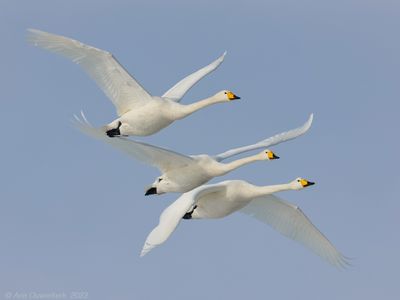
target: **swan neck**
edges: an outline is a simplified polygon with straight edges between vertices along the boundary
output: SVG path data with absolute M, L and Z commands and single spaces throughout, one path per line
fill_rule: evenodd
M 217 103 L 226 102 L 226 100 L 221 99 L 217 98 L 214 96 L 198 101 L 194 103 L 185 105 L 181 105 L 181 109 L 177 117 L 180 119 L 185 117 L 201 109 L 206 107 Z
M 290 184 L 277 184 L 279 185 L 261 186 L 254 186 L 253 193 L 252 197 L 258 197 L 271 194 L 282 191 L 290 190 L 293 189 Z
M 221 175 L 223 175 L 240 167 L 247 164 L 260 160 L 263 160 L 258 156 L 260 155 L 255 155 L 251 156 L 238 159 L 228 163 L 221 163 Z

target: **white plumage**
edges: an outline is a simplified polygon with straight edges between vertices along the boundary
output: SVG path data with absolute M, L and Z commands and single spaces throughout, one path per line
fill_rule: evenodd
M 204 185 L 182 195 L 162 212 L 158 224 L 148 236 L 142 249 L 141 256 L 147 254 L 150 250 L 166 241 L 176 228 L 182 218 L 191 219 L 221 218 L 238 211 L 255 218 L 269 225 L 285 236 L 300 243 L 336 267 L 343 267 L 348 264 L 345 258 L 322 233 L 318 230 L 298 207 L 283 200 L 271 194 L 287 190 L 299 190 L 314 183 L 298 178 L 289 183 L 269 186 L 255 186 L 245 181 L 239 180 L 231 180 L 209 185 Z
M 241 166 L 255 161 L 276 158 L 271 151 L 265 150 L 261 153 L 224 164 L 223 160 L 241 153 L 271 146 L 293 139 L 307 132 L 311 125 L 313 118 L 312 114 L 303 126 L 265 139 L 254 144 L 232 149 L 214 156 L 204 155 L 184 155 L 170 150 L 140 142 L 118 137 L 112 139 L 108 137 L 133 135 L 144 136 L 154 134 L 172 123 L 189 115 L 198 110 L 213 104 L 225 102 L 240 98 L 231 92 L 224 90 L 210 97 L 189 105 L 183 105 L 179 103 L 188 90 L 205 76 L 215 70 L 223 62 L 226 52 L 212 63 L 187 76 L 172 87 L 160 97 L 153 96 L 140 85 L 109 52 L 90 46 L 69 38 L 29 28 L 28 40 L 35 45 L 66 57 L 83 68 L 113 103 L 119 117 L 101 129 L 93 128 L 82 113 L 82 119 L 76 117 L 76 124 L 79 129 L 91 136 L 106 142 L 137 159 L 158 168 L 162 174 L 155 181 L 145 194 L 173 192 L 186 192 L 164 210 L 160 216 L 159 223 L 148 236 L 141 252 L 142 257 L 155 247 L 165 242 L 176 228 L 182 219 L 196 219 L 221 218 L 238 211 L 255 218 L 271 226 L 283 235 L 300 243 L 333 265 L 340 267 L 347 265 L 346 259 L 312 223 L 300 208 L 277 197 L 273 193 L 286 190 L 297 190 L 312 184 L 306 180 L 299 178 L 287 184 L 258 187 L 241 180 L 232 180 L 209 185 L 202 185 L 213 178 L 227 173 Z
M 281 133 L 251 145 L 233 149 L 218 155 L 212 156 L 205 154 L 188 156 L 173 151 L 148 144 L 120 137 L 108 138 L 102 130 L 92 127 L 82 113 L 81 119 L 76 116 L 76 126 L 83 132 L 88 135 L 101 140 L 137 159 L 158 168 L 162 174 L 154 182 L 147 190 L 146 194 L 160 194 L 168 192 L 187 192 L 207 182 L 217 176 L 221 176 L 233 170 L 251 162 L 276 158 L 269 149 L 257 154 L 226 163 L 222 163 L 221 161 L 232 156 L 245 152 L 262 148 L 266 148 L 297 137 L 307 132 L 312 124 L 313 115 L 311 114 L 307 122 L 300 127 L 286 132 Z
M 29 29 L 28 41 L 34 45 L 66 57 L 82 67 L 110 99 L 116 108 L 119 117 L 104 127 L 104 131 L 111 137 L 121 135 L 132 135 L 145 136 L 153 134 L 166 127 L 176 120 L 181 119 L 209 105 L 241 99 L 229 91 L 224 90 L 210 97 L 188 105 L 178 104 L 181 99 L 189 89 L 205 76 L 217 68 L 224 59 L 226 52 L 213 62 L 181 80 L 161 97 L 153 96 L 140 85 L 134 77 L 130 75 L 111 53 L 82 43 L 76 40 L 34 29 Z

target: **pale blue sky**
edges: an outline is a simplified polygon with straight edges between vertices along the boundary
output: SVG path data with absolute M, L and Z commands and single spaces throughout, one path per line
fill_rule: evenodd
M 396 1 L 164 1 L 0 1 L 2 108 L 0 112 L 2 124 L 0 211 L 0 300 L 7 291 L 40 293 L 86 291 L 91 299 L 376 299 L 398 299 L 400 292 L 398 280 L 400 241 L 398 232 L 400 207 L 397 190 L 400 183 L 399 160 L 400 38 L 400 4 Z M 189 92 L 182 102 L 189 103 L 204 98 L 222 89 L 230 89 L 242 97 L 242 101 L 210 107 L 174 124 L 156 135 L 140 139 L 187 154 L 218 153 L 230 148 L 247 144 L 302 124 L 311 112 L 316 113 L 313 127 L 306 136 L 273 148 L 282 159 L 273 162 L 252 164 L 216 180 L 243 179 L 259 185 L 288 182 L 299 175 L 314 181 L 316 185 L 304 191 L 280 193 L 281 197 L 299 205 L 324 234 L 346 255 L 354 258 L 352 267 L 345 271 L 338 271 L 302 247 L 248 217 L 237 214 L 222 220 L 183 222 L 167 243 L 141 259 L 139 254 L 146 236 L 157 223 L 160 212 L 179 195 L 144 197 L 144 187 L 152 182 L 157 172 L 80 133 L 71 126 L 71 116 L 83 109 L 94 124 L 101 125 L 116 118 L 113 106 L 92 81 L 75 65 L 63 58 L 28 45 L 25 41 L 25 29 L 30 27 L 65 35 L 113 52 L 122 64 L 154 95 L 160 95 L 187 74 L 207 64 L 227 50 L 228 54 L 223 65 Z

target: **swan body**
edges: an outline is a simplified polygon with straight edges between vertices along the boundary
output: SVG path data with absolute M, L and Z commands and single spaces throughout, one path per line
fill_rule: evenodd
M 155 182 L 147 189 L 145 195 L 149 195 L 153 191 L 157 194 L 161 194 L 169 192 L 184 192 L 189 191 L 209 181 L 213 178 L 218 176 L 222 176 L 242 166 L 256 161 L 271 160 L 278 158 L 273 152 L 267 149 L 255 155 L 236 160 L 230 163 L 222 163 L 218 162 L 209 156 L 207 155 L 197 155 L 189 156 L 193 159 L 193 163 L 187 165 L 181 168 L 174 169 L 169 171 L 157 178 Z
M 199 155 L 184 155 L 167 149 L 121 137 L 111 138 L 107 137 L 102 130 L 92 127 L 83 114 L 81 118 L 76 117 L 76 126 L 84 133 L 90 136 L 103 141 L 137 159 L 141 161 L 154 166 L 160 170 L 161 174 L 146 190 L 145 195 L 160 194 L 171 192 L 177 192 L 182 193 L 187 192 L 207 182 L 215 177 L 224 175 L 244 165 L 257 161 L 270 160 L 278 158 L 272 151 L 266 150 L 254 155 L 242 158 L 226 163 L 221 162 L 225 159 L 244 152 L 261 148 L 266 148 L 297 137 L 308 131 L 312 123 L 313 115 L 311 114 L 307 122 L 300 127 L 289 131 L 278 134 L 254 144 L 229 150 L 223 153 L 213 156 L 205 154 Z
M 175 230 L 182 219 L 199 219 L 222 218 L 238 211 L 255 218 L 269 225 L 282 234 L 302 244 L 333 265 L 339 267 L 344 267 L 347 263 L 345 258 L 322 233 L 318 230 L 298 207 L 277 197 L 272 193 L 288 190 L 299 190 L 314 183 L 298 177 L 292 182 L 285 184 L 266 186 L 256 186 L 241 180 L 234 180 L 224 181 L 216 184 L 204 185 L 182 195 L 162 212 L 159 219 L 159 223 L 148 236 L 141 252 L 141 256 L 145 255 L 155 247 L 164 243 Z
M 183 105 L 167 98 L 153 97 L 153 100 L 136 109 L 131 110 L 127 112 L 107 125 L 103 127 L 103 129 L 109 137 L 119 136 L 120 135 L 127 136 L 131 135 L 140 136 L 145 136 L 153 134 L 168 126 L 175 121 L 183 118 L 202 108 L 213 104 L 232 101 L 227 95 L 230 92 L 225 90 L 219 92 L 213 96 L 191 105 Z M 236 100 L 240 97 L 234 96 Z
M 34 45 L 67 57 L 84 69 L 110 99 L 115 106 L 119 117 L 102 128 L 110 137 L 135 135 L 140 136 L 146 136 L 154 134 L 172 123 L 208 106 L 219 103 L 228 102 L 240 98 L 230 91 L 224 90 L 213 96 L 191 104 L 185 105 L 179 103 L 181 99 L 189 89 L 205 76 L 215 70 L 223 61 L 226 53 L 210 64 L 184 78 L 160 97 L 150 95 L 123 67 L 109 52 L 86 45 L 76 40 L 34 29 L 29 29 L 28 41 Z

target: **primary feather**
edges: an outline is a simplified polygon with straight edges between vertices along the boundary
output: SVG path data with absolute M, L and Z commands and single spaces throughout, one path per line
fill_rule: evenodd
M 170 99 L 174 101 L 179 102 L 189 89 L 193 86 L 200 80 L 208 74 L 215 70 L 223 61 L 226 54 L 226 50 L 223 55 L 210 64 L 191 74 L 186 77 L 180 81 L 171 88 L 165 93 L 162 96 Z
M 344 257 L 320 231 L 316 228 L 299 207 L 285 201 L 274 195 L 266 195 L 252 200 L 248 205 L 241 209 L 241 212 L 269 225 L 283 235 L 303 245 L 332 264 L 338 267 L 344 267 L 347 263 Z
M 310 128 L 313 121 L 313 114 L 310 114 L 308 120 L 300 127 L 284 132 L 280 133 L 251 145 L 235 148 L 219 154 L 213 157 L 218 161 L 221 161 L 232 156 L 245 152 L 261 148 L 267 148 L 278 144 L 298 137 L 306 133 Z
M 157 168 L 162 172 L 167 172 L 172 169 L 181 168 L 189 164 L 195 163 L 191 157 L 183 155 L 173 151 L 145 143 L 120 137 L 109 138 L 100 128 L 93 127 L 88 121 L 82 111 L 81 116 L 82 118 L 75 116 L 75 126 L 84 133 L 94 138 L 105 142 L 141 161 L 149 164 Z
M 152 99 L 151 95 L 140 85 L 132 75 L 130 75 L 111 53 L 82 43 L 76 40 L 34 29 L 28 29 L 28 41 L 35 45 L 68 58 L 83 68 L 88 74 L 98 85 L 113 103 L 117 110 L 119 116 L 123 115 L 127 111 Z

